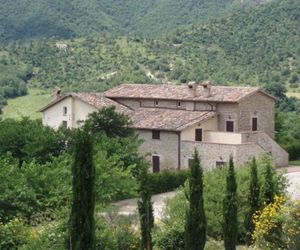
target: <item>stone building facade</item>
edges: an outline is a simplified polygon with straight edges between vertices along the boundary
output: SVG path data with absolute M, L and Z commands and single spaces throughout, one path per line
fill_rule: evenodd
M 80 121 L 84 121 L 89 113 L 105 106 L 116 106 L 116 111 L 129 116 L 140 138 L 144 141 L 140 148 L 141 153 L 146 154 L 152 164 L 153 172 L 169 169 L 182 169 L 187 168 L 195 148 L 199 151 L 204 168 L 212 169 L 228 162 L 229 156 L 232 155 L 236 165 L 241 165 L 253 157 L 257 158 L 266 153 L 273 155 L 276 166 L 288 166 L 288 154 L 274 140 L 274 134 L 275 98 L 258 88 L 250 87 L 232 87 L 212 86 L 210 82 L 199 84 L 193 82 L 186 85 L 176 85 L 166 84 L 162 85 L 134 84 L 121 85 L 102 94 L 98 93 L 72 93 L 64 96 L 60 96 L 47 106 L 41 109 L 44 124 L 56 128 L 62 124 L 70 128 L 80 127 Z M 70 112 L 66 115 L 65 110 Z

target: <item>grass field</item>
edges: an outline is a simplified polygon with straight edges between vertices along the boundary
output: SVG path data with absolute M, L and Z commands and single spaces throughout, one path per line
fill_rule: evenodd
M 300 93 L 298 92 L 288 92 L 286 93 L 288 97 L 295 97 L 300 99 Z
M 22 117 L 28 117 L 32 119 L 37 119 L 42 118 L 42 114 L 36 111 L 40 109 L 40 108 L 44 106 L 51 101 L 52 98 L 50 92 L 47 92 L 43 90 L 37 89 L 29 89 L 29 93 L 28 95 L 8 100 L 8 105 L 4 106 L 3 113 L 0 117 L 7 118 L 19 119 Z
M 300 166 L 300 160 L 294 160 L 296 161 L 291 161 L 290 160 L 289 165 L 294 166 Z

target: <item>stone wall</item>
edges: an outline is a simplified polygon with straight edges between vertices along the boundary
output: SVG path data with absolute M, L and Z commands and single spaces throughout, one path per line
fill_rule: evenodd
M 240 112 L 239 119 L 239 131 L 252 131 L 252 117 L 258 117 L 258 130 L 266 132 L 273 137 L 274 135 L 274 131 L 275 109 L 275 101 L 271 98 L 262 93 L 256 93 L 243 100 L 239 104 L 239 108 Z
M 188 159 L 192 158 L 192 155 L 195 148 L 197 149 L 200 155 L 202 165 L 205 170 L 211 170 L 216 168 L 216 161 L 224 162 L 228 163 L 230 155 L 232 155 L 235 166 L 239 167 L 249 160 L 253 157 L 259 158 L 259 157 L 266 152 L 258 145 L 254 143 L 241 144 L 237 145 L 227 144 L 203 143 L 192 142 L 186 141 L 181 142 L 181 164 L 182 168 L 188 168 Z
M 119 103 L 124 105 L 133 109 L 138 109 L 140 106 L 141 105 L 139 100 L 132 99 L 122 98 L 117 98 L 116 101 L 119 102 Z
M 240 131 L 239 126 L 239 108 L 237 103 L 218 103 L 216 107 L 216 111 L 217 111 L 219 115 L 218 120 L 219 118 L 218 127 L 218 131 L 226 131 L 226 122 L 227 120 L 234 121 L 234 132 L 238 132 Z
M 256 143 L 262 147 L 265 151 L 266 153 L 270 153 L 273 157 L 275 162 L 276 167 L 284 167 L 288 166 L 289 156 L 287 152 L 268 134 L 262 131 L 263 132 L 248 132 L 242 133 L 242 142 L 244 143 L 251 142 Z
M 152 155 L 156 155 L 160 157 L 160 171 L 167 169 L 178 169 L 178 143 L 179 137 L 177 133 L 173 132 L 164 131 L 160 131 L 160 140 L 152 139 L 152 130 L 138 130 L 139 138 L 144 141 L 140 148 L 140 152 L 143 154 L 147 154 L 148 161 L 149 159 L 151 171 L 152 169 Z

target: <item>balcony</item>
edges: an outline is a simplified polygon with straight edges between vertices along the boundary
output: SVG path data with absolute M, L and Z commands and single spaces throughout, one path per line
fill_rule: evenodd
M 242 144 L 243 141 L 242 140 L 243 138 L 242 133 L 223 132 L 220 131 L 203 131 L 203 142 L 205 143 L 209 143 L 228 144 L 234 144 L 234 145 L 238 144 Z

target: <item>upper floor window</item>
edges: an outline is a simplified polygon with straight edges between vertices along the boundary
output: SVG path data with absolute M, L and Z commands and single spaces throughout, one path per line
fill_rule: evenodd
M 67 107 L 65 105 L 63 108 L 63 115 L 66 116 L 67 114 Z
M 252 117 L 252 131 L 257 131 L 258 129 L 258 118 L 256 117 Z
M 202 129 L 195 129 L 195 141 L 202 141 Z
M 226 132 L 234 132 L 234 121 L 226 121 Z
M 156 130 L 152 130 L 152 139 L 160 139 L 160 131 Z

